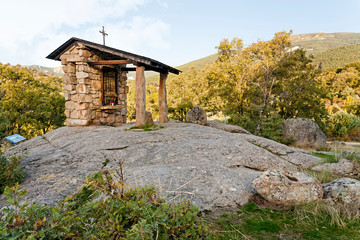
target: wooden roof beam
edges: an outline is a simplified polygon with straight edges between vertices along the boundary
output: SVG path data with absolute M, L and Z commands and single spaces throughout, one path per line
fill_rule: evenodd
M 90 65 L 115 65 L 128 64 L 132 64 L 133 62 L 134 61 L 124 60 L 101 60 L 103 61 L 89 62 L 87 63 Z

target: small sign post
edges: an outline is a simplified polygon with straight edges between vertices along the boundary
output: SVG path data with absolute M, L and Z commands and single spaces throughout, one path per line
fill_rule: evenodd
M 15 144 L 24 140 L 26 140 L 26 138 L 18 134 L 16 134 L 6 137 L 5 138 L 5 139 L 14 144 Z

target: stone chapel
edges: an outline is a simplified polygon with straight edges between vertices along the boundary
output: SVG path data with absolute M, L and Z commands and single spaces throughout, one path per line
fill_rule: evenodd
M 68 126 L 105 125 L 111 125 L 116 126 L 126 123 L 127 115 L 127 96 L 129 89 L 127 85 L 127 73 L 130 71 L 136 71 L 136 125 L 141 126 L 145 124 L 146 98 L 144 71 L 150 70 L 160 73 L 159 86 L 159 123 L 167 122 L 167 103 L 166 80 L 169 73 L 179 74 L 179 70 L 150 58 L 138 55 L 81 39 L 73 37 L 67 41 L 47 56 L 48 59 L 61 60 L 64 73 L 64 88 L 66 124 Z

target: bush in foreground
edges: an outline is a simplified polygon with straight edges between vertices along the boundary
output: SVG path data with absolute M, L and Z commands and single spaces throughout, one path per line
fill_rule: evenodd
M 13 186 L 17 183 L 23 182 L 22 181 L 25 175 L 20 166 L 20 157 L 12 157 L 8 160 L 5 156 L 4 157 L 0 151 L 0 194 L 2 194 L 3 193 L 6 186 L 10 186 L 9 187 Z
M 285 139 L 284 134 L 283 125 L 285 121 L 279 114 L 275 113 L 271 113 L 268 117 L 263 120 L 262 127 L 261 132 L 260 130 L 259 136 L 267 138 L 278 142 L 284 144 L 289 145 L 294 142 L 294 139 L 286 138 Z M 257 124 L 253 119 L 256 118 L 252 115 L 246 113 L 242 115 L 238 114 L 233 114 L 230 119 L 228 123 L 234 124 L 240 126 L 244 128 L 254 134 Z
M 27 205 L 19 205 L 19 198 L 27 193 L 17 186 L 5 190 L 8 201 L 13 207 L 5 209 L 3 213 L 6 217 L 0 224 L 0 239 L 122 239 L 215 239 L 210 229 L 198 215 L 198 208 L 186 201 L 171 205 L 167 204 L 152 187 L 129 189 L 124 189 L 124 180 L 121 168 L 114 176 L 107 171 L 99 172 L 88 178 L 86 183 L 80 192 L 60 203 L 56 207 L 41 206 L 37 204 Z

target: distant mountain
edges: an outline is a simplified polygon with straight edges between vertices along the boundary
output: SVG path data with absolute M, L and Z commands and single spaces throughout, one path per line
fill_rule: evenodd
M 324 69 L 335 67 L 340 67 L 355 61 L 360 61 L 360 33 L 330 33 L 318 32 L 316 33 L 309 33 L 294 35 L 291 36 L 291 40 L 294 48 L 302 48 L 309 54 L 314 55 L 314 64 L 318 65 L 321 61 Z M 193 67 L 197 70 L 201 70 L 208 64 L 214 62 L 217 58 L 217 54 L 214 54 L 176 67 L 184 72 Z M 172 75 L 168 76 L 171 80 Z
M 191 68 L 195 68 L 195 70 L 200 71 L 207 65 L 213 63 L 217 58 L 217 54 L 212 54 L 212 55 L 199 59 L 192 61 L 182 65 L 175 67 L 178 69 L 182 71 L 183 72 L 189 71 Z M 147 79 L 147 84 L 157 84 L 159 80 L 159 78 L 158 74 L 155 75 L 148 78 Z M 170 74 L 168 78 L 168 81 L 176 77 L 178 75 Z
M 360 43 L 360 33 L 330 33 L 319 32 L 315 33 L 311 33 L 301 34 L 290 36 L 294 47 L 302 48 L 310 54 L 315 54 L 337 48 Z
M 61 65 L 57 67 L 46 67 L 38 65 L 33 65 L 29 66 L 29 67 L 36 70 L 37 71 L 47 73 L 53 74 L 53 75 L 61 77 L 65 74 L 64 73 L 62 69 Z

